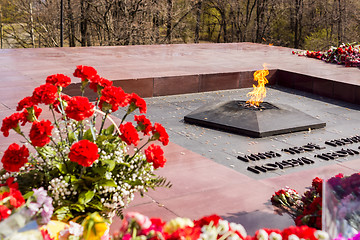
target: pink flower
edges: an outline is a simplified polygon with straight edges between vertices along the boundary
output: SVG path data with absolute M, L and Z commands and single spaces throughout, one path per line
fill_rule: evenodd
M 122 240 L 131 240 L 132 239 L 132 235 L 128 233 L 126 234 L 122 237 Z
M 126 214 L 124 219 L 126 222 L 125 226 L 126 225 L 127 227 L 129 223 L 133 221 L 137 223 L 139 226 L 141 230 L 150 228 L 150 227 L 152 224 L 151 220 L 148 217 L 141 214 L 137 212 L 130 212 Z

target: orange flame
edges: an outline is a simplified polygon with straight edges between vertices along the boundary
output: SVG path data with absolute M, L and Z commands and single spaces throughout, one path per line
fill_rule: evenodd
M 259 104 L 263 102 L 263 100 L 266 96 L 266 91 L 265 84 L 269 83 L 268 82 L 268 79 L 267 81 L 266 77 L 269 73 L 265 64 L 263 65 L 264 69 L 263 70 L 259 70 L 254 73 L 254 81 L 256 81 L 258 82 L 258 86 L 253 85 L 254 90 L 250 92 L 246 95 L 249 97 L 250 95 L 250 99 L 245 103 L 248 103 L 253 106 L 259 106 Z

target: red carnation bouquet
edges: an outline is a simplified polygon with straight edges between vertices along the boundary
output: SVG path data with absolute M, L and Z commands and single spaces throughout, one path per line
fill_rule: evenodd
M 317 229 L 321 229 L 322 225 L 321 219 L 322 217 L 322 179 L 317 177 L 312 180 L 312 185 L 301 197 L 295 190 L 288 187 L 281 189 L 274 194 L 271 198 L 271 203 L 275 206 L 280 210 L 285 212 L 291 216 L 294 219 L 296 226 L 301 226 L 305 225 Z
M 306 50 L 296 51 L 292 51 L 293 54 L 297 54 L 299 56 L 304 56 L 317 59 L 322 60 L 328 63 L 335 63 L 341 65 L 345 65 L 345 67 L 360 67 L 360 47 L 359 43 L 356 42 L 352 43 L 343 43 L 338 46 L 331 46 L 328 50 L 324 51 L 310 51 Z
M 1 171 L 0 185 L 13 178 L 18 182 L 20 193 L 25 194 L 37 188 L 43 187 L 53 200 L 54 212 L 54 218 L 61 220 L 73 219 L 86 213 L 99 212 L 104 216 L 111 217 L 114 212 L 121 213 L 123 208 L 127 206 L 137 192 L 145 192 L 150 188 L 161 186 L 170 186 L 166 179 L 155 175 L 154 170 L 164 166 L 166 159 L 160 145 L 168 145 L 169 139 L 167 132 L 159 123 L 153 123 L 145 117 L 146 109 L 146 102 L 135 93 L 127 94 L 119 87 L 113 86 L 111 81 L 99 76 L 94 68 L 87 66 L 77 66 L 73 76 L 81 79 L 81 96 L 68 96 L 63 93 L 63 89 L 69 86 L 71 82 L 71 78 L 60 73 L 46 77 L 46 83 L 34 89 L 32 95 L 20 100 L 15 113 L 3 119 L 1 131 L 6 138 L 13 131 L 24 138 L 25 145 L 11 144 L 5 152 L 1 160 L 3 167 Z M 110 114 L 120 108 L 125 108 L 126 113 L 122 119 L 117 122 Z M 90 102 L 84 95 L 84 91 L 94 91 L 97 95 L 96 102 Z M 51 120 L 42 118 L 42 107 L 48 108 L 52 116 Z M 132 122 L 125 122 L 126 117 L 139 111 Z M 7 214 L 4 207 L 0 217 Z M 29 131 L 24 130 L 24 125 L 29 125 Z M 132 154 L 127 150 L 132 146 Z

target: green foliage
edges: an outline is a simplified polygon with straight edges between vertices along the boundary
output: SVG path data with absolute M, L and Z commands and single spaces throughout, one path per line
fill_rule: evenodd
M 319 31 L 311 33 L 309 36 L 306 36 L 304 45 L 304 49 L 307 49 L 313 51 L 323 51 L 327 49 L 331 46 L 336 44 L 336 40 L 334 36 L 332 38 L 330 32 L 332 31 L 329 29 L 320 29 Z
M 292 45 L 293 41 L 294 35 L 290 30 L 289 22 L 288 21 L 284 16 L 280 15 L 278 15 L 271 24 L 270 29 L 271 29 L 270 36 L 266 39 L 276 45 L 284 46 L 289 47 Z
M 207 41 L 216 42 L 218 34 L 220 30 L 219 18 L 220 19 L 221 19 L 221 15 L 220 15 L 219 11 L 214 8 L 210 7 L 206 7 L 208 8 L 205 8 L 204 13 L 202 16 L 202 20 L 203 26 L 202 24 L 203 30 L 202 39 L 206 39 Z

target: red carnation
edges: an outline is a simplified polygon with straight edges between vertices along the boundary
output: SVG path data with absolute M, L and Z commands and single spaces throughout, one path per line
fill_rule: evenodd
M 197 226 L 201 227 L 205 225 L 209 225 L 212 222 L 214 226 L 217 226 L 219 221 L 220 219 L 221 221 L 221 217 L 215 214 L 212 215 L 208 216 L 205 216 L 201 218 L 202 219 L 196 220 L 194 222 L 195 226 Z
M 20 191 L 14 188 L 10 188 L 10 190 L 9 192 L 5 192 L 2 194 L 2 198 L 4 199 L 8 197 L 9 197 L 9 201 L 10 205 L 14 208 L 18 208 L 25 204 L 25 201 Z
M 146 113 L 147 109 L 146 107 L 146 103 L 144 99 L 138 96 L 137 94 L 133 93 L 130 95 L 129 96 L 129 103 L 131 104 L 129 108 L 130 113 L 131 112 L 135 110 L 137 108 L 139 108 L 140 113 Z
M 27 121 L 24 119 L 24 115 L 25 114 L 16 112 L 9 116 L 4 118 L 2 124 L 2 126 L 0 130 L 2 131 L 4 136 L 7 137 L 9 136 L 9 132 L 12 128 L 13 129 L 17 132 L 19 132 L 20 131 L 19 124 L 21 122 Z
M 67 102 L 70 101 L 71 98 L 67 95 L 61 95 L 61 100 L 63 104 L 63 108 L 65 109 L 67 105 Z M 60 101 L 58 99 L 54 102 L 53 106 L 54 110 L 59 113 L 61 114 L 63 112 L 59 110 L 61 110 Z
M 156 169 L 164 166 L 167 160 L 166 159 L 164 156 L 164 153 L 161 147 L 157 145 L 153 144 L 152 144 L 144 151 L 145 153 L 146 158 L 147 162 L 152 163 L 153 163 L 154 168 Z
M 20 101 L 19 102 L 17 107 L 16 110 L 19 111 L 23 110 L 25 108 L 29 108 L 34 106 L 35 104 L 32 97 L 28 96 L 29 97 L 26 97 Z
M 18 183 L 16 182 L 14 182 L 14 177 L 9 177 L 6 181 L 6 183 L 4 184 L 0 184 L 0 187 L 4 186 L 8 186 L 6 187 L 10 188 L 18 189 Z
M 323 180 L 320 178 L 317 177 L 313 179 L 312 184 L 312 185 L 320 195 L 321 197 L 322 191 L 322 186 Z
M 120 135 L 121 139 L 127 143 L 129 145 L 134 144 L 136 147 L 139 141 L 139 137 L 138 133 L 136 129 L 131 122 L 126 122 L 128 123 L 122 124 L 120 126 L 120 131 L 122 134 Z
M 64 88 L 71 84 L 71 80 L 68 76 L 61 74 L 55 74 L 47 77 L 46 82 L 46 83 L 51 84 L 57 87 L 62 87 Z
M 25 165 L 24 164 L 28 162 L 29 152 L 29 150 L 24 146 L 20 147 L 17 143 L 12 143 L 8 148 L 4 153 L 4 154 L 1 161 L 5 170 L 12 172 L 18 172 L 21 167 Z
M 48 84 L 44 84 L 34 89 L 32 97 L 34 104 L 37 104 L 42 103 L 47 105 L 52 104 L 53 104 L 58 96 L 57 91 L 57 87 L 53 86 L 55 85 Z
M 93 104 L 89 102 L 88 98 L 79 96 L 74 96 L 76 97 L 73 97 L 69 100 L 68 105 L 65 110 L 65 112 L 69 118 L 73 119 L 77 121 L 81 121 L 87 118 L 92 116 L 94 112 L 94 106 Z
M 98 74 L 90 79 L 90 83 L 89 88 L 96 92 L 100 89 L 102 89 L 108 86 L 112 86 L 113 82 L 101 77 Z
M 148 119 L 143 115 L 135 115 L 134 120 L 138 123 L 137 130 L 142 132 L 146 135 L 150 135 L 149 134 L 152 130 L 152 125 L 149 119 Z
M 153 138 L 155 140 L 159 140 L 165 147 L 169 142 L 169 137 L 165 129 L 161 124 L 157 123 L 155 123 L 153 129 L 152 128 Z
M 113 82 L 107 79 L 100 77 L 100 81 L 98 82 L 99 86 L 103 87 L 104 88 L 110 86 L 114 85 L 113 84 Z
M 305 225 L 297 227 L 293 226 L 290 226 L 290 227 L 283 230 L 282 232 L 283 240 L 288 240 L 288 239 L 290 235 L 294 235 L 301 239 L 315 240 L 317 239 L 314 235 L 314 234 L 316 230 L 315 228 L 312 228 Z
M 124 107 L 128 104 L 128 100 L 127 95 L 120 87 L 108 86 L 101 91 L 101 96 L 99 106 L 103 111 L 107 111 L 107 110 L 111 109 L 113 112 L 118 110 L 119 107 Z
M 305 216 L 301 215 L 298 215 L 294 220 L 296 226 L 301 226 L 305 224 L 302 222 L 302 218 Z
M 11 210 L 5 206 L 4 205 L 0 205 L 0 221 L 5 220 L 3 219 L 9 218 L 7 217 L 11 214 Z
M 199 239 L 201 232 L 202 232 L 201 229 L 202 228 L 196 227 L 185 226 L 184 228 L 179 228 L 174 232 L 170 235 L 166 234 L 166 239 L 174 240 L 181 239 L 190 239 L 192 240 Z
M 40 120 L 42 121 L 33 122 L 32 127 L 31 127 L 29 136 L 31 141 L 34 146 L 38 147 L 42 147 L 48 143 L 50 142 L 50 138 L 53 127 L 54 128 L 49 120 Z
M 153 226 L 155 226 L 159 228 L 159 232 L 161 230 L 166 223 L 165 221 L 164 221 L 160 218 L 150 218 L 150 222 L 151 221 Z
M 93 67 L 89 66 L 85 66 L 79 65 L 75 70 L 74 74 L 73 72 L 74 77 L 77 77 L 82 79 L 82 81 L 86 81 L 86 80 L 91 78 L 98 74 L 97 73 L 97 72 Z
M 22 113 L 24 118 L 23 121 L 22 126 L 25 125 L 26 122 L 32 122 L 36 121 L 39 117 L 42 111 L 42 109 L 34 105 L 34 106 L 30 108 L 26 108 Z
M 75 162 L 82 166 L 86 167 L 90 167 L 93 163 L 93 162 L 99 158 L 98 149 L 97 145 L 95 143 L 91 142 L 88 140 L 80 140 L 71 146 L 69 154 L 68 154 L 70 161 Z

